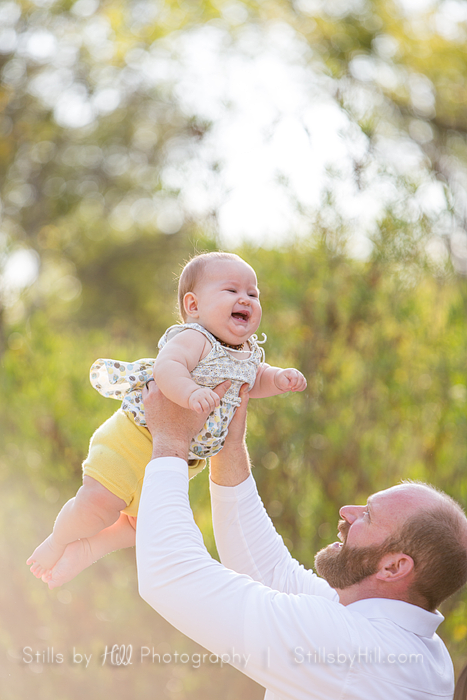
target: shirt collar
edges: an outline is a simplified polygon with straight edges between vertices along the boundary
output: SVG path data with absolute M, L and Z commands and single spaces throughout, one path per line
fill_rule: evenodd
M 357 612 L 368 619 L 388 619 L 395 624 L 404 629 L 414 633 L 422 637 L 427 637 L 431 638 L 435 633 L 438 626 L 444 619 L 443 615 L 437 611 L 433 613 L 426 610 L 418 606 L 399 600 L 380 598 L 366 598 L 347 605 L 347 609 Z

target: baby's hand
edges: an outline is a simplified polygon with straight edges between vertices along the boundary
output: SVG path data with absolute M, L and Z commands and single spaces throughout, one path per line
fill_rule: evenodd
M 297 369 L 291 368 L 279 370 L 274 377 L 274 381 L 277 388 L 284 392 L 294 391 L 302 391 L 306 389 L 307 383 L 305 377 Z
M 188 408 L 200 414 L 213 411 L 220 403 L 220 399 L 217 393 L 208 388 L 200 388 L 193 391 L 188 400 Z

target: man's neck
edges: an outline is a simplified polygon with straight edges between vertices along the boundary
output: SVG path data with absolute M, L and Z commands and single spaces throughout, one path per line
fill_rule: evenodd
M 370 581 L 364 580 L 364 581 L 344 589 L 335 589 L 339 597 L 339 601 L 342 605 L 346 606 L 357 601 L 374 598 L 380 598 L 396 600 L 413 604 L 415 603 L 409 599 L 406 591 L 397 590 L 393 588 L 374 585 Z

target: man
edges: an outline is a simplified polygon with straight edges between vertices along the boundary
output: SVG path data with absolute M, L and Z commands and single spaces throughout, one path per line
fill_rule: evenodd
M 199 429 L 200 417 L 167 401 L 152 383 L 144 393 L 146 418 L 154 440 L 153 461 L 147 466 L 137 526 L 137 561 L 140 592 L 143 598 L 178 629 L 267 688 L 266 699 L 372 700 L 452 698 L 454 685 L 452 665 L 448 652 L 435 632 L 443 618 L 433 607 L 467 581 L 467 521 L 460 507 L 450 498 L 423 484 L 403 484 L 373 495 L 366 506 L 346 506 L 341 509 L 340 539 L 317 554 L 316 565 L 322 579 L 293 560 L 264 510 L 252 479 L 244 440 L 247 394 L 232 423 L 226 445 L 211 464 L 213 521 L 218 549 L 224 566 L 213 560 L 205 549 L 189 505 L 186 457 L 190 439 Z

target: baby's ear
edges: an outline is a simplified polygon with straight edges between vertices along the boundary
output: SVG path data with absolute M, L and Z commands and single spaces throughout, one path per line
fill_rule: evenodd
M 196 295 L 192 292 L 187 292 L 184 296 L 183 301 L 184 309 L 186 314 L 194 318 L 198 318 L 199 314 L 198 309 L 198 301 Z

